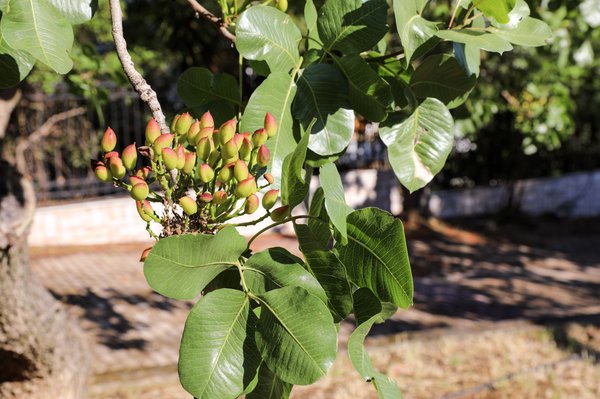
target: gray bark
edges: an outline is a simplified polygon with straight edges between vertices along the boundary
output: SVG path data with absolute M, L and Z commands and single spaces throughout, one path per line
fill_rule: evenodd
M 35 197 L 32 183 L 21 175 L 13 166 L 0 159 L 0 399 L 80 399 L 86 397 L 87 368 L 82 336 L 74 321 L 68 316 L 64 308 L 33 278 L 29 266 L 27 239 L 35 208 Z M 4 134 L 10 114 L 19 100 L 14 98 L 18 92 L 13 91 L 11 96 L 0 91 L 0 113 L 5 119 L 0 119 L 0 141 Z

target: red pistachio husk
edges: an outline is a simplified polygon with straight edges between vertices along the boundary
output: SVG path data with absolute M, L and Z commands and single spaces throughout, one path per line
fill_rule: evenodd
M 185 136 L 193 123 L 194 119 L 193 118 L 190 114 L 186 112 L 186 113 L 182 114 L 175 124 L 175 133 L 179 136 Z
M 123 150 L 122 157 L 123 163 L 126 169 L 131 170 L 135 168 L 137 161 L 137 152 L 135 143 L 129 145 Z
M 212 167 L 207 164 L 202 164 L 198 170 L 198 175 L 199 179 L 204 183 L 207 183 L 213 180 L 215 176 L 215 173 Z
M 157 138 L 161 135 L 160 127 L 157 121 L 153 118 L 148 122 L 145 132 L 145 141 L 146 145 L 152 145 Z
M 233 172 L 234 167 L 233 163 L 228 165 L 224 166 L 220 171 L 218 175 L 218 180 L 224 183 L 226 183 L 230 181 L 233 177 L 234 173 Z
M 189 144 L 195 145 L 199 138 L 199 134 L 201 130 L 200 125 L 200 123 L 197 119 L 190 127 L 187 132 L 186 137 L 187 140 Z
M 211 153 L 211 152 L 214 148 L 212 141 L 209 137 L 204 137 L 199 140 L 197 144 L 196 151 L 198 158 L 204 161 L 207 160 Z
M 157 154 L 161 154 L 162 150 L 162 149 L 166 148 L 171 147 L 172 144 L 174 139 L 174 134 L 163 134 L 157 138 L 153 144 L 153 149 L 156 155 Z
M 109 126 L 103 135 L 101 141 L 101 147 L 103 152 L 109 152 L 113 151 L 116 146 L 117 140 L 117 138 L 115 133 Z
M 126 174 L 126 170 L 120 157 L 117 155 L 118 156 L 113 156 L 109 158 L 109 167 L 111 172 L 113 176 L 119 179 L 123 178 Z
M 252 142 L 255 148 L 265 144 L 269 138 L 268 135 L 267 131 L 263 128 L 261 128 L 254 132 L 252 136 Z
M 183 168 L 183 172 L 188 175 L 191 175 L 193 172 L 196 164 L 196 160 L 197 158 L 196 153 L 190 152 L 185 154 L 185 163 Z
M 143 182 L 144 183 L 139 183 L 134 185 L 131 190 L 131 194 L 130 192 L 132 198 L 138 201 L 142 201 L 146 199 L 148 197 L 149 193 L 149 187 L 147 183 Z
M 237 158 L 238 156 L 238 151 L 237 147 L 233 141 L 234 140 L 230 140 L 224 144 L 221 149 L 222 154 L 224 159 Z
M 152 171 L 152 170 L 149 166 L 145 166 L 137 170 L 136 175 L 135 173 L 136 176 L 145 180 L 147 179 Z
M 178 161 L 178 156 L 176 152 L 171 148 L 163 148 L 162 151 L 162 156 L 164 164 L 167 170 L 170 170 L 177 169 Z
M 201 128 L 205 128 L 207 127 L 214 128 L 214 121 L 212 116 L 210 112 L 205 112 L 207 113 L 203 114 L 200 120 Z
M 108 168 L 103 164 L 99 163 L 95 168 L 94 170 L 95 174 L 98 179 L 99 180 L 103 182 L 110 182 L 112 179 L 112 174 Z
M 227 201 L 227 192 L 226 192 L 222 190 L 215 192 L 215 193 L 213 197 L 213 202 L 218 205 L 219 205 Z
M 213 199 L 213 195 L 207 192 L 202 194 L 201 194 L 199 198 L 201 202 L 208 203 L 210 203 Z
M 195 200 L 188 196 L 184 196 L 179 199 L 179 204 L 182 208 L 185 214 L 189 216 L 196 214 L 198 210 L 198 206 Z
M 145 200 L 141 201 L 136 201 L 136 207 L 137 211 L 140 216 L 144 221 L 149 222 L 153 219 L 151 215 L 154 215 L 154 211 L 149 201 Z
M 239 160 L 235 162 L 234 169 L 234 175 L 235 179 L 239 182 L 244 180 L 248 178 L 249 174 L 249 172 L 247 164 L 242 160 Z
M 236 122 L 235 118 L 224 123 L 219 129 L 219 141 L 221 145 L 223 145 L 228 142 L 234 137 L 236 129 L 237 121 Z
M 245 213 L 249 215 L 254 213 L 258 210 L 260 203 L 259 198 L 254 194 L 253 194 L 248 197 L 246 201 L 244 211 L 245 209 Z
M 259 149 L 257 155 L 257 163 L 261 166 L 267 166 L 269 162 L 270 158 L 270 152 L 266 146 L 262 145 Z
M 184 168 L 186 157 L 186 152 L 184 147 L 180 144 L 179 144 L 177 148 L 177 154 L 178 160 L 177 165 L 177 169 L 180 170 Z
M 250 177 L 238 183 L 235 189 L 235 195 L 239 198 L 246 198 L 253 194 L 257 192 L 257 186 L 254 177 Z
M 267 210 L 270 210 L 276 203 L 278 199 L 279 194 L 279 190 L 273 189 L 274 190 L 270 190 L 263 196 L 262 203 L 263 207 Z
M 264 123 L 264 127 L 267 132 L 269 138 L 274 137 L 277 133 L 278 128 L 276 119 L 271 114 L 267 112 Z

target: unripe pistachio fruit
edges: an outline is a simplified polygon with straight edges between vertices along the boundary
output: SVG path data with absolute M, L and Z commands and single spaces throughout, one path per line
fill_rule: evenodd
M 184 147 L 180 144 L 177 149 L 177 154 L 178 160 L 177 165 L 177 169 L 181 170 L 184 167 L 186 158 L 186 152 Z
M 239 182 L 235 189 L 235 195 L 239 198 L 246 198 L 253 194 L 257 191 L 257 186 L 254 177 L 251 177 Z
M 137 176 L 130 176 L 129 181 L 130 179 L 131 186 L 134 186 L 138 184 L 145 184 L 146 182 L 145 180 Z
M 221 160 L 221 155 L 219 151 L 215 149 L 211 152 L 208 160 L 208 164 L 215 168 L 219 166 L 221 164 L 222 158 Z
M 270 158 L 270 152 L 266 146 L 262 145 L 259 149 L 257 155 L 257 161 L 258 165 L 263 166 L 267 166 L 269 162 Z
M 214 148 L 214 146 L 211 139 L 207 137 L 204 137 L 199 140 L 197 144 L 196 151 L 198 158 L 204 161 L 207 160 L 211 153 L 211 152 Z
M 215 173 L 212 167 L 207 164 L 202 164 L 198 170 L 198 175 L 199 179 L 204 183 L 207 183 L 213 180 L 215 176 Z
M 120 157 L 116 156 L 113 156 L 109 158 L 109 167 L 111 172 L 113 176 L 119 179 L 123 178 L 126 174 L 126 170 Z
M 235 144 L 232 140 L 227 141 L 222 147 L 221 151 L 224 158 L 227 159 L 236 157 L 237 159 L 238 154 L 238 150 L 236 145 Z
M 260 203 L 259 199 L 254 193 L 247 198 L 245 205 L 245 213 L 249 215 L 254 213 L 258 210 Z
M 112 151 L 105 154 L 104 155 L 104 161 L 107 162 L 108 162 L 111 157 L 118 157 L 120 156 L 118 151 Z
M 201 128 L 204 128 L 209 127 L 214 128 L 214 121 L 212 116 L 210 112 L 207 112 L 203 114 L 200 120 Z
M 287 218 L 290 214 L 290 210 L 288 205 L 286 205 L 281 207 L 277 208 L 271 212 L 270 216 L 273 221 L 276 222 L 281 222 Z
M 117 140 L 116 134 L 114 132 L 109 126 L 103 135 L 103 136 L 101 140 L 101 147 L 104 153 L 105 152 L 109 152 L 113 151 L 116 146 Z
M 188 196 L 184 196 L 179 199 L 179 203 L 183 210 L 186 215 L 191 216 L 197 213 L 198 209 L 198 208 L 197 204 L 195 200 Z
M 206 203 L 210 203 L 213 199 L 213 195 L 207 192 L 202 194 L 201 194 L 200 198 L 199 196 L 200 201 Z
M 161 153 L 164 148 L 171 147 L 174 138 L 174 134 L 162 134 L 154 141 L 153 146 L 154 152 L 157 154 L 161 154 Z
M 265 117 L 264 126 L 269 138 L 274 137 L 277 133 L 278 127 L 276 119 L 269 113 L 267 113 Z M 286 6 L 287 8 L 287 3 Z
M 162 156 L 164 164 L 167 170 L 170 170 L 177 169 L 178 163 L 178 156 L 176 152 L 171 148 L 163 148 L 162 151 Z
M 152 118 L 147 125 L 145 132 L 145 135 L 146 145 L 152 145 L 157 138 L 161 135 L 160 127 L 157 121 L 153 118 Z
M 175 128 L 178 121 L 181 116 L 179 114 L 175 116 L 171 125 L 170 131 L 173 132 L 175 131 Z
M 131 197 L 136 200 L 139 201 L 145 200 L 148 197 L 149 193 L 149 187 L 147 183 L 143 182 L 144 183 L 139 183 L 133 186 L 131 190 Z
M 254 132 L 253 136 L 252 137 L 252 142 L 255 147 L 258 147 L 266 143 L 269 137 L 267 131 L 263 128 L 261 128 Z
M 237 181 L 240 182 L 248 178 L 249 174 L 248 166 L 247 165 L 244 161 L 240 160 L 239 160 L 235 162 L 234 169 L 234 176 Z
M 288 0 L 277 0 L 276 2 L 276 6 L 280 11 L 285 12 L 287 11 L 288 5 Z
M 154 213 L 153 209 L 151 205 L 148 200 L 144 200 L 142 201 L 136 201 L 136 207 L 137 211 L 140 216 L 144 221 L 149 222 L 153 219 L 152 216 Z
M 224 183 L 226 183 L 230 181 L 233 177 L 233 173 L 234 165 L 230 164 L 225 166 L 220 170 L 218 177 L 218 180 Z
M 269 184 L 273 184 L 274 181 L 274 177 L 269 173 L 265 173 L 263 176 L 267 181 Z
M 236 124 L 237 122 L 233 119 L 226 122 L 220 127 L 219 132 L 219 141 L 221 145 L 223 145 L 228 142 L 234 137 L 236 128 Z
M 249 160 L 250 158 L 253 147 L 251 140 L 252 139 L 246 138 L 248 137 L 243 137 L 242 143 L 240 148 L 239 149 L 239 153 L 241 158 L 245 160 Z
M 279 194 L 279 190 L 273 189 L 274 190 L 270 190 L 263 196 L 262 203 L 263 207 L 267 210 L 269 210 L 276 204 Z
M 200 138 L 198 137 L 201 130 L 200 126 L 200 122 L 196 120 L 190 127 L 186 135 L 187 142 L 195 146 L 198 140 Z
M 227 201 L 227 194 L 225 191 L 221 190 L 216 192 L 215 193 L 213 197 L 213 202 L 218 205 L 219 205 Z
M 196 153 L 191 152 L 185 154 L 185 163 L 183 168 L 183 172 L 188 175 L 192 174 L 196 164 L 196 160 L 197 158 Z
M 127 146 L 123 151 L 122 156 L 122 160 L 124 165 L 126 169 L 131 170 L 135 168 L 137 161 L 137 152 L 136 148 L 135 143 L 132 144 Z
M 182 114 L 175 124 L 175 132 L 178 136 L 182 136 L 186 134 L 190 128 L 194 121 L 192 117 L 189 113 L 185 112 L 187 113 Z
M 104 182 L 108 182 L 112 180 L 112 175 L 109 169 L 103 164 L 98 164 L 94 170 L 96 176 L 100 181 Z
M 135 175 L 140 178 L 146 180 L 149 176 L 152 171 L 152 170 L 149 166 L 145 166 L 139 169 L 138 169 Z

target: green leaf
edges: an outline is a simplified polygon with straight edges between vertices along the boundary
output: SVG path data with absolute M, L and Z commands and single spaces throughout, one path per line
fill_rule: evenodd
M 337 332 L 331 316 L 326 306 L 321 300 L 299 287 L 285 287 L 257 296 L 262 308 L 256 330 L 256 342 L 265 364 L 276 373 L 279 378 L 291 384 L 306 385 L 311 384 L 326 374 L 335 359 L 337 348 Z
M 372 326 L 376 321 L 379 316 L 374 316 L 357 327 L 357 328 L 351 335 L 348 342 L 348 353 L 352 363 L 355 368 L 366 381 L 372 382 L 377 391 L 379 399 L 401 399 L 402 395 L 395 382 L 388 377 L 374 369 L 371 362 L 368 354 L 364 345 L 364 341 Z
M 525 17 L 514 28 L 505 28 L 501 29 L 493 28 L 487 28 L 500 37 L 514 44 L 529 47 L 534 47 L 546 45 L 548 40 L 552 38 L 552 31 L 546 23 L 537 19 L 529 17 Z
M 428 0 L 394 0 L 393 4 L 397 28 L 404 51 L 407 62 L 411 61 L 416 51 L 431 39 L 433 38 L 438 30 L 436 23 L 424 19 L 421 14 Z
M 22 51 L 17 51 L 9 47 L 3 37 L 2 33 L 0 31 L 0 88 L 12 87 L 16 85 L 28 75 L 35 63 L 35 58 L 26 52 Z
M 497 21 L 502 24 L 506 24 L 510 21 L 509 16 L 510 11 L 515 7 L 516 0 L 474 0 L 473 5 L 481 11 L 485 16 L 489 18 L 493 18 Z
M 258 385 L 250 394 L 246 395 L 246 399 L 288 399 L 292 389 L 292 384 L 287 383 L 278 378 L 264 363 L 259 369 L 258 380 Z
M 158 241 L 151 250 L 144 264 L 144 274 L 150 286 L 160 294 L 171 298 L 185 300 L 193 299 L 218 275 L 225 270 L 238 264 L 238 259 L 246 249 L 248 242 L 232 227 L 227 227 L 215 235 L 191 234 L 167 237 Z
M 8 4 L 9 0 L 0 0 L 0 12 L 2 12 L 6 11 Z
M 263 6 L 253 6 L 240 15 L 236 29 L 236 48 L 245 59 L 266 61 L 272 71 L 288 72 L 299 64 L 299 53 L 298 46 L 302 36 L 301 32 L 295 24 L 290 16 L 273 7 Z
M 88 21 L 92 18 L 95 5 L 98 2 L 94 0 L 49 0 L 65 19 L 67 19 L 71 24 L 79 24 Z
M 179 366 L 179 377 L 184 388 L 197 399 L 226 399 L 235 398 L 241 395 L 255 377 L 261 361 L 254 339 L 254 329 L 256 318 L 250 308 L 250 300 L 244 292 L 228 289 L 221 289 L 202 297 L 190 312 L 186 322 L 180 349 Z
M 325 198 L 323 188 L 319 186 L 313 195 L 309 209 L 309 216 L 312 217 L 308 219 L 307 224 L 310 229 L 313 233 L 316 239 L 326 248 L 331 238 L 331 232 L 329 229 L 329 217 L 325 205 Z M 319 218 L 320 220 L 314 219 Z
M 281 179 L 281 201 L 283 205 L 288 205 L 292 209 L 299 204 L 303 202 L 309 192 L 310 180 L 304 176 L 305 172 L 303 167 L 306 156 L 307 148 L 310 136 L 308 132 L 304 132 L 303 136 L 293 152 L 286 157 L 282 167 L 283 173 Z
M 73 31 L 71 26 L 47 0 L 10 0 L 7 12 L 3 14 L 0 24 L 0 29 L 6 42 L 12 49 L 25 51 L 60 74 L 64 74 L 71 70 L 73 64 L 69 56 L 73 41 Z
M 293 255 L 285 249 L 274 247 L 255 254 L 247 260 L 243 267 L 245 277 L 249 291 L 255 295 L 261 294 L 276 289 L 288 286 L 294 286 L 303 288 L 326 303 L 327 298 L 323 289 L 317 280 L 304 268 L 302 260 Z
M 360 325 L 366 322 L 371 318 L 381 313 L 382 311 L 382 306 L 380 301 L 370 289 L 365 287 L 361 287 L 352 294 L 353 300 L 353 309 L 357 325 Z
M 293 79 L 289 74 L 279 71 L 271 74 L 253 93 L 246 107 L 240 126 L 240 130 L 251 132 L 263 127 L 265 115 L 268 111 L 275 117 L 278 123 L 278 134 L 266 142 L 271 154 L 271 158 L 268 169 L 275 179 L 274 188 L 280 187 L 282 174 L 282 165 L 286 156 L 294 151 L 297 145 L 293 134 L 293 121 L 291 111 L 291 106 L 296 93 L 296 85 Z
M 386 0 L 327 0 L 320 10 L 317 23 L 319 35 L 328 51 L 337 50 L 347 54 L 357 54 L 373 48 L 388 31 L 387 18 L 388 5 Z
M 318 33 L 317 22 L 318 15 L 316 7 L 313 0 L 307 0 L 305 5 L 304 14 L 305 20 L 307 27 L 308 34 L 307 47 L 309 49 L 321 49 L 322 47 L 321 43 L 322 43 Z
M 411 193 L 423 187 L 432 180 L 435 175 L 442 169 L 453 146 L 453 122 L 451 114 L 443 103 L 436 99 L 428 98 L 416 108 L 412 114 L 407 117 L 403 116 L 399 118 L 391 117 L 386 120 L 385 125 L 380 127 L 380 136 L 388 148 L 388 155 L 392 168 L 400 181 Z
M 456 58 L 467 73 L 467 74 L 472 75 L 479 76 L 481 59 L 481 50 L 477 47 L 460 43 L 453 43 L 454 53 Z
M 344 265 L 335 254 L 327 248 L 327 243 L 318 240 L 313 231 L 308 225 L 298 224 L 294 225 L 302 253 L 303 252 L 308 270 L 319 282 L 326 294 L 328 306 L 335 322 L 339 322 L 343 320 L 349 315 L 352 310 L 352 295 L 347 273 Z
M 387 82 L 378 75 L 367 63 L 360 55 L 349 55 L 339 59 L 335 58 L 337 64 L 348 79 L 350 104 L 355 111 L 372 121 L 378 122 L 383 120 L 387 115 L 386 109 L 391 103 L 393 99 L 391 89 Z
M 390 302 L 400 307 L 407 308 L 412 304 L 413 296 L 413 284 L 404 233 L 403 226 L 400 220 L 394 218 L 391 214 L 376 208 L 368 208 L 352 212 L 348 217 L 348 245 L 336 244 L 335 249 L 340 259 L 346 267 L 348 274 L 354 283 L 361 287 L 369 287 L 381 301 Z
M 240 104 L 240 95 L 237 80 L 232 75 L 226 74 L 213 75 L 211 71 L 206 68 L 193 67 L 186 70 L 179 78 L 177 84 L 177 93 L 188 107 L 194 107 L 203 105 L 211 102 L 220 100 L 235 104 Z
M 495 34 L 487 32 L 465 29 L 461 29 L 459 30 L 445 30 L 437 32 L 436 35 L 442 39 L 473 46 L 477 48 L 492 52 L 497 52 L 501 54 L 506 51 L 512 50 L 513 46 L 505 39 Z
M 298 92 L 293 105 L 294 116 L 301 121 L 305 128 L 315 117 L 317 121 L 312 130 L 308 148 L 320 155 L 329 155 L 338 153 L 344 150 L 349 143 L 354 132 L 354 114 L 352 110 L 344 109 L 347 105 L 347 94 L 348 90 L 347 81 L 337 68 L 328 64 L 313 64 L 304 70 L 298 80 Z
M 424 60 L 414 72 L 411 79 L 411 89 L 418 98 L 425 98 L 429 97 L 436 98 L 453 108 L 461 104 L 466 100 L 466 96 L 472 89 L 475 85 L 477 80 L 474 75 L 468 76 L 463 68 L 455 58 L 449 55 L 438 54 L 429 57 Z
M 342 241 L 345 242 L 347 238 L 347 234 L 346 217 L 354 210 L 346 204 L 343 185 L 341 178 L 334 164 L 326 164 L 320 168 L 320 175 L 319 179 L 324 192 L 325 202 L 325 207 L 330 218 L 333 224 L 342 236 Z

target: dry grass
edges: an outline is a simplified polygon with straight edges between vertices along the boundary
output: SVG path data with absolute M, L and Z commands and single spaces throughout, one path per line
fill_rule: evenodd
M 542 327 L 526 326 L 500 328 L 501 322 L 498 329 L 476 332 L 456 332 L 431 338 L 416 338 L 404 337 L 391 344 L 382 344 L 377 340 L 369 341 L 371 356 L 376 367 L 386 372 L 398 382 L 403 391 L 405 399 L 430 399 L 448 397 L 454 399 L 464 398 L 475 399 L 600 399 L 600 367 L 589 360 L 579 358 L 558 347 L 549 330 Z M 337 361 L 327 377 L 310 387 L 296 387 L 293 392 L 292 399 L 376 399 L 377 395 L 369 383 L 365 383 L 354 370 L 345 353 L 341 353 Z M 92 395 L 95 399 L 190 399 L 170 375 L 163 384 L 119 390 L 109 395 Z M 570 330 L 581 333 L 581 326 L 569 325 Z M 590 334 L 590 327 L 586 326 L 586 337 Z M 594 334 L 600 331 L 595 327 Z

